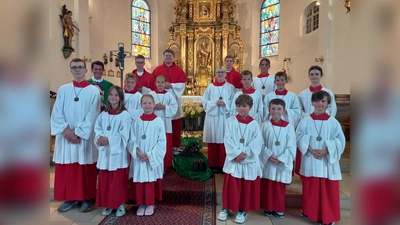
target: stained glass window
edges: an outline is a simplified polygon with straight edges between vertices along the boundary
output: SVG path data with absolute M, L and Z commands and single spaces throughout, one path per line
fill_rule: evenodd
M 150 58 L 151 41 L 150 28 L 150 9 L 148 3 L 144 0 L 133 0 L 132 3 L 132 54 L 137 55 L 141 54 L 146 58 Z
M 279 40 L 280 18 L 280 0 L 265 0 L 262 5 L 260 16 L 261 14 L 260 37 L 260 57 L 266 57 L 278 55 Z
M 318 29 L 319 25 L 319 6 L 315 4 L 311 7 L 307 14 L 306 19 L 306 34 L 307 34 L 317 29 Z

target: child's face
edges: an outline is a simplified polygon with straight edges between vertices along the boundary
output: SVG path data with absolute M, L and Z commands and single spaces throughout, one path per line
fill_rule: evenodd
M 131 78 L 127 78 L 124 83 L 125 83 L 126 88 L 128 91 L 132 91 L 134 88 L 136 84 L 136 81 L 135 80 Z
M 312 104 L 314 108 L 314 113 L 318 115 L 319 115 L 325 112 L 325 111 L 328 106 L 328 101 L 326 96 L 324 96 L 324 98 L 318 101 L 313 101 Z
M 322 76 L 320 71 L 316 69 L 312 70 L 309 73 L 309 78 L 311 82 L 311 83 L 315 84 L 319 84 L 320 82 L 320 80 Z
M 282 76 L 275 76 L 275 80 L 274 82 L 277 87 L 280 90 L 284 90 L 285 88 L 285 84 L 286 86 L 287 80 Z
M 270 66 L 268 64 L 265 60 L 261 62 L 260 67 L 261 73 L 263 74 L 267 73 Z
M 248 116 L 249 115 L 249 111 L 250 111 L 252 107 L 250 107 L 250 106 L 246 104 L 247 105 L 236 105 L 236 109 L 237 109 L 239 115 L 244 118 Z
M 154 107 L 155 105 L 153 99 L 149 97 L 143 97 L 141 103 L 141 105 L 143 109 L 145 114 L 149 114 L 153 113 Z
M 225 61 L 225 67 L 229 69 L 233 67 L 233 63 L 234 63 L 232 58 L 227 58 Z
M 277 121 L 281 119 L 281 117 L 286 111 L 282 105 L 271 104 L 268 109 L 270 114 L 271 114 L 273 120 Z
M 225 76 L 226 78 L 227 73 L 223 71 L 216 71 L 216 76 L 218 81 L 221 82 L 225 81 Z
M 120 98 L 116 89 L 113 88 L 109 93 L 108 97 L 108 101 L 109 101 L 111 105 L 118 105 L 120 101 Z
M 241 78 L 241 83 L 242 83 L 245 89 L 247 89 L 251 87 L 252 77 L 251 75 L 244 75 L 242 79 Z
M 159 91 L 166 89 L 165 88 L 165 80 L 156 80 L 156 85 Z
M 70 65 L 70 70 L 73 76 L 76 81 L 81 81 L 85 79 L 85 74 L 87 73 L 87 69 L 83 66 L 85 66 L 83 62 L 72 62 Z

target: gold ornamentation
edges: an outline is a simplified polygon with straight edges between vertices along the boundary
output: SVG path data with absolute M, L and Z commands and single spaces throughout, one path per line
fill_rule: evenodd
M 215 8 L 216 10 L 215 4 L 216 6 L 215 0 L 199 0 L 194 3 L 194 22 L 215 22 L 216 20 L 216 15 Z

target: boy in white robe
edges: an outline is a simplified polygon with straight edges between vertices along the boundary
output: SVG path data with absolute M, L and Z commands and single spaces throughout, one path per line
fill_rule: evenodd
M 100 94 L 98 88 L 91 85 L 85 80 L 85 75 L 87 71 L 85 62 L 82 59 L 76 58 L 70 61 L 71 72 L 74 78 L 74 82 L 61 86 L 58 90 L 51 117 L 51 135 L 56 136 L 53 159 L 55 163 L 54 199 L 58 201 L 66 200 L 57 210 L 63 212 L 67 211 L 78 204 L 78 200 L 83 202 L 80 211 L 87 212 L 93 208 L 92 199 L 96 198 L 96 189 L 97 171 L 96 164 L 98 152 L 93 143 L 94 134 L 93 130 L 96 119 L 100 112 Z
M 266 58 L 262 58 L 259 64 L 260 73 L 258 76 L 253 78 L 253 82 L 252 86 L 258 91 L 262 94 L 263 99 L 264 99 L 265 95 L 275 90 L 276 86 L 274 82 L 274 76 L 273 74 L 269 74 L 270 64 L 270 60 Z
M 282 116 L 282 119 L 289 122 L 295 129 L 302 114 L 300 104 L 298 98 L 296 94 L 287 90 L 285 86 L 288 81 L 287 74 L 282 71 L 275 74 L 275 83 L 277 87 L 275 91 L 268 93 L 265 97 L 263 103 L 265 108 L 264 109 L 265 114 L 264 121 L 269 120 L 273 117 L 271 115 L 269 112 L 269 105 L 271 100 L 278 98 L 284 100 L 285 104 L 284 113 Z
M 230 114 L 230 106 L 235 90 L 231 84 L 225 81 L 226 75 L 226 71 L 224 67 L 220 67 L 216 69 L 216 80 L 206 88 L 201 100 L 204 110 L 206 113 L 203 131 L 203 142 L 208 143 L 208 160 L 210 168 L 215 172 L 222 173 L 222 168 L 224 164 L 226 154 L 224 145 L 225 123 Z
M 141 100 L 141 104 L 144 112 L 135 122 L 131 130 L 134 133 L 132 135 L 136 137 L 136 141 L 129 144 L 128 149 L 132 157 L 129 174 L 130 178 L 134 178 L 130 182 L 129 199 L 135 200 L 139 207 L 136 213 L 139 216 L 149 216 L 154 213 L 155 203 L 155 199 L 162 200 L 162 182 L 164 167 L 163 162 L 166 151 L 166 136 L 164 122 L 161 118 L 156 116 L 153 111 L 154 111 L 155 104 L 152 95 L 148 94 L 144 94 Z
M 253 118 L 261 125 L 263 118 L 264 107 L 261 93 L 257 91 L 251 86 L 252 80 L 252 75 L 251 71 L 247 70 L 244 70 L 241 74 L 241 83 L 243 84 L 243 88 L 240 91 L 236 92 L 233 98 L 233 102 L 242 94 L 246 94 L 253 98 L 253 106 L 248 114 Z M 235 104 L 231 104 L 231 116 L 233 116 L 237 115 L 236 105 Z
M 247 217 L 248 210 L 258 210 L 260 206 L 260 185 L 261 167 L 259 157 L 262 145 L 262 138 L 259 124 L 249 115 L 253 102 L 252 98 L 248 95 L 242 94 L 236 99 L 235 103 L 237 107 L 238 114 L 229 118 L 226 123 L 224 142 L 226 153 L 226 157 L 223 169 L 225 173 L 222 194 L 222 199 L 223 205 L 218 217 L 221 222 L 227 219 L 230 210 L 238 212 L 235 219 L 235 223 L 244 223 Z
M 143 110 L 141 106 L 140 101 L 142 94 L 134 89 L 135 87 L 137 78 L 135 74 L 131 73 L 127 73 L 125 76 L 125 82 L 124 80 L 125 88 L 124 90 L 125 94 L 124 98 L 125 104 L 125 106 L 133 119 L 137 119 L 143 112 Z
M 118 86 L 112 86 L 108 93 L 108 101 L 104 112 L 100 114 L 96 121 L 95 128 L 95 138 L 94 142 L 99 151 L 97 165 L 99 170 L 98 181 L 98 186 L 96 198 L 96 206 L 101 207 L 106 207 L 101 214 L 105 216 L 110 215 L 113 209 L 117 209 L 116 216 L 122 216 L 126 213 L 124 203 L 128 201 L 128 187 L 127 183 L 129 175 L 129 161 L 127 147 L 130 135 L 132 119 L 130 115 L 127 111 L 124 105 L 124 92 L 122 88 Z
M 157 90 L 150 93 L 153 97 L 155 101 L 154 113 L 159 117 L 163 119 L 165 127 L 166 132 L 167 144 L 166 154 L 164 158 L 164 168 L 168 168 L 168 167 L 172 166 L 172 118 L 177 112 L 178 108 L 178 104 L 175 99 L 173 95 L 165 90 L 166 78 L 161 75 L 156 78 L 156 84 Z
M 314 112 L 300 121 L 296 131 L 297 141 L 297 145 L 302 154 L 302 158 L 300 170 L 300 174 L 302 177 L 302 200 L 303 210 L 302 217 L 323 224 L 333 224 L 340 219 L 340 199 L 339 182 L 342 178 L 339 161 L 345 147 L 345 137 L 338 121 L 325 112 L 331 101 L 330 94 L 324 91 L 320 91 L 312 94 L 312 103 L 314 108 Z
M 261 201 L 264 208 L 264 214 L 268 216 L 274 216 L 281 219 L 284 218 L 286 185 L 291 183 L 292 179 L 293 162 L 296 151 L 296 137 L 294 129 L 292 125 L 281 118 L 285 111 L 285 101 L 279 98 L 270 100 L 268 110 L 272 118 L 262 124 L 261 129 L 263 140 L 263 147 L 260 156 L 260 161 L 262 165 L 261 194 Z
M 334 95 L 332 91 L 326 88 L 321 86 L 321 79 L 323 75 L 322 67 L 317 66 L 311 66 L 308 73 L 311 83 L 310 87 L 302 91 L 299 95 L 299 99 L 302 110 L 302 114 L 301 119 L 309 115 L 314 112 L 314 108 L 311 99 L 312 94 L 321 90 L 323 90 L 330 94 L 331 101 L 326 110 L 326 113 L 330 115 L 331 117 L 335 118 L 336 112 L 337 112 L 337 108 Z M 301 162 L 301 158 L 302 154 L 297 150 L 296 154 L 295 167 L 294 173 L 301 175 L 299 173 Z

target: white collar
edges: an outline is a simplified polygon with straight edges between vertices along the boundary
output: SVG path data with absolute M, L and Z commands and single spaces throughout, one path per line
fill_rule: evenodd
M 92 78 L 92 80 L 98 83 L 102 82 L 104 79 L 103 78 L 99 79 L 95 79 L 93 75 Z

